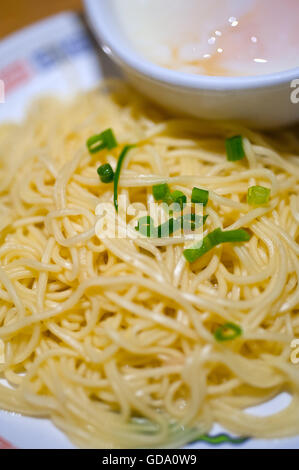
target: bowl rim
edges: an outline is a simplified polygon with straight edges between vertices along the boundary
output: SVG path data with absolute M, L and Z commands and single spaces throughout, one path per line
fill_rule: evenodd
M 84 0 L 84 4 L 89 24 L 100 42 L 105 53 L 112 56 L 142 75 L 153 81 L 159 82 L 165 85 L 195 90 L 220 91 L 255 90 L 265 88 L 271 88 L 286 85 L 288 82 L 290 86 L 292 81 L 299 78 L 299 66 L 279 72 L 259 75 L 247 76 L 213 76 L 189 74 L 165 68 L 149 61 L 132 48 L 127 47 L 115 39 L 112 31 L 106 22 L 106 17 L 101 10 L 101 3 L 107 0 Z M 109 4 L 112 5 L 111 0 L 109 0 Z

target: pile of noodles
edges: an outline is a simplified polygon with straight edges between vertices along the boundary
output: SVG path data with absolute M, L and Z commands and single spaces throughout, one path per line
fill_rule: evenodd
M 0 408 L 26 415 L 49 418 L 77 445 L 83 447 L 178 447 L 210 431 L 215 422 L 237 435 L 271 438 L 299 434 L 299 368 L 290 361 L 290 343 L 299 333 L 299 142 L 294 129 L 266 136 L 229 123 L 209 123 L 188 119 L 176 119 L 165 115 L 123 84 L 112 83 L 67 103 L 47 98 L 34 104 L 23 124 L 8 124 L 0 127 L 0 344 L 2 350 Z M 204 228 L 204 235 L 218 227 L 230 229 L 246 228 L 252 235 L 248 243 L 229 243 L 218 246 L 190 266 L 181 254 L 191 240 L 169 238 L 156 241 L 142 236 L 120 239 L 95 236 L 96 208 L 99 202 L 113 201 L 113 185 L 101 183 L 96 171 L 99 165 L 108 162 L 115 168 L 120 149 L 104 150 L 91 157 L 86 147 L 86 139 L 111 127 L 120 145 L 137 142 L 137 147 L 130 151 L 121 172 L 119 191 L 136 208 L 153 200 L 152 185 L 166 181 L 173 190 L 181 190 L 189 197 L 194 186 L 209 190 L 208 218 Z M 290 403 L 283 409 L 269 416 L 256 416 L 245 409 L 269 400 L 284 391 L 291 395 Z M 226 161 L 224 140 L 235 133 L 243 136 L 246 158 L 236 162 Z M 254 184 L 272 188 L 269 204 L 255 208 L 247 204 L 247 189 Z M 242 335 L 232 341 L 217 342 L 213 332 L 228 321 L 242 327 Z

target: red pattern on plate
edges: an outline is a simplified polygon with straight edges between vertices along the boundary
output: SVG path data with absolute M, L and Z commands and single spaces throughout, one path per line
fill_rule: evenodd
M 8 65 L 0 71 L 0 77 L 4 82 L 5 88 L 5 92 L 8 93 L 14 89 L 27 82 L 32 77 L 32 72 L 30 68 L 28 63 L 24 60 L 18 60 Z
M 10 443 L 4 439 L 0 437 L 0 449 L 15 449 L 17 448 Z

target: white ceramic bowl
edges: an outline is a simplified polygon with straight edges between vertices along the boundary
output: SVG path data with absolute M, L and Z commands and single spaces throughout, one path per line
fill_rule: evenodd
M 278 73 L 264 75 L 243 77 L 214 77 L 188 74 L 167 69 L 150 62 L 136 52 L 121 29 L 111 0 L 85 0 L 85 5 L 88 21 L 96 37 L 103 49 L 122 69 L 131 83 L 140 91 L 161 105 L 177 112 L 207 119 L 214 119 L 237 120 L 257 128 L 271 128 L 291 124 L 299 120 L 299 103 L 292 103 L 291 94 L 295 90 L 291 86 L 293 80 L 299 79 L 299 67 Z

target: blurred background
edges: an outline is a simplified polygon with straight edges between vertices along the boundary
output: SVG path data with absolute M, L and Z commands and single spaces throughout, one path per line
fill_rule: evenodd
M 69 10 L 82 11 L 82 0 L 1 0 L 0 13 L 0 39 L 13 32 L 36 21 L 64 10 Z

